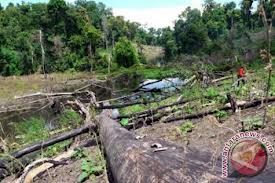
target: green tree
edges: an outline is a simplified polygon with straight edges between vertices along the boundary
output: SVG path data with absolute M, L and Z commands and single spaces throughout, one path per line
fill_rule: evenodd
M 137 51 L 136 50 L 132 43 L 126 38 L 124 37 L 125 38 L 121 38 L 116 44 L 114 52 L 114 59 L 119 66 L 122 66 L 128 68 L 139 62 L 138 57 Z
M 208 31 L 208 35 L 210 39 L 216 39 L 221 35 L 223 35 L 227 33 L 227 19 L 224 7 L 219 4 L 217 4 L 213 1 L 206 0 L 204 5 L 205 9 L 202 16 L 203 18 L 203 22 L 206 26 Z
M 252 18 L 252 10 L 253 0 L 243 0 L 241 3 L 242 18 L 247 28 L 251 29 L 252 27 L 251 16 Z
M 164 47 L 165 53 L 165 57 L 169 59 L 174 58 L 172 57 L 176 56 L 177 52 L 177 47 L 174 35 L 173 36 L 173 32 L 169 26 L 168 28 L 164 28 L 162 31 L 161 41 L 161 45 Z
M 67 12 L 68 8 L 65 1 L 63 0 L 50 0 L 47 7 L 48 9 L 48 14 L 51 20 L 51 24 L 53 27 L 53 28 L 55 35 L 58 34 L 66 33 L 65 24 L 66 14 L 66 10 Z
M 241 11 L 237 9 L 236 8 L 236 3 L 234 2 L 231 2 L 224 4 L 224 8 L 226 16 L 227 25 L 227 29 L 231 30 L 233 27 L 235 23 L 240 22 L 241 15 Z
M 98 44 L 101 39 L 101 34 L 102 34 L 100 30 L 97 29 L 93 26 L 91 26 L 87 25 L 86 28 L 86 32 L 85 36 L 87 39 L 87 44 L 88 54 L 91 64 L 90 71 L 93 71 L 93 64 L 94 56 L 96 49 L 98 46 Z
M 20 57 L 18 53 L 16 51 L 5 48 L 1 48 L 0 51 L 0 74 L 4 76 L 16 75 L 20 75 L 21 73 L 20 69 L 19 68 L 20 61 Z
M 16 43 L 16 47 L 20 54 L 20 69 L 23 75 L 24 74 L 29 74 L 33 73 L 35 69 L 33 54 L 34 50 L 32 46 L 30 35 L 28 32 L 21 32 L 18 36 L 17 42 Z
M 198 9 L 192 9 L 189 7 L 180 15 L 180 19 L 176 22 L 175 27 L 175 33 L 176 41 L 178 46 L 179 52 L 185 53 L 192 54 L 198 53 L 207 43 L 208 38 L 207 34 L 207 30 L 205 25 L 202 20 L 201 13 Z

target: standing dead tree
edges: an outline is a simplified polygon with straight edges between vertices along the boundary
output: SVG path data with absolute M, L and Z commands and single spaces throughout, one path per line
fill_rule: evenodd
M 45 52 L 43 44 L 43 35 L 42 30 L 39 30 L 39 37 L 41 50 L 42 60 L 42 65 L 44 77 L 44 79 L 46 79 L 46 75 L 45 60 Z
M 272 12 L 272 15 L 269 19 L 267 16 L 264 6 L 264 2 L 265 1 L 261 0 L 259 6 L 259 13 L 261 17 L 266 30 L 266 37 L 268 46 L 267 50 L 261 50 L 261 56 L 263 60 L 268 62 L 266 69 L 268 72 L 267 86 L 266 90 L 266 94 L 265 98 L 267 99 L 269 95 L 269 93 L 271 86 L 272 67 L 272 62 L 271 47 L 272 29 L 272 21 L 275 16 L 275 11 Z M 266 117 L 267 115 L 267 102 L 265 102 L 265 109 L 263 121 L 265 124 L 267 121 Z M 272 7 L 274 10 L 275 6 L 275 2 L 273 1 L 269 2 L 272 3 Z

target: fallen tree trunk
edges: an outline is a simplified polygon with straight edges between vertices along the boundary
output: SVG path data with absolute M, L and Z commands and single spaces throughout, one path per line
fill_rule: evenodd
M 216 111 L 227 111 L 232 109 L 232 107 L 230 106 L 225 106 L 218 109 L 211 110 L 195 114 L 188 115 L 180 117 L 170 118 L 172 119 L 167 119 L 165 122 L 167 123 L 175 121 L 191 119 L 205 117 L 203 116 L 214 114 L 218 112 Z M 268 102 L 266 103 L 275 102 L 275 97 L 270 97 L 270 98 L 262 100 L 257 100 L 249 102 L 242 104 L 237 105 L 238 107 L 239 108 L 243 110 L 244 109 L 246 109 L 260 105 L 263 103 Z
M 176 106 L 185 104 L 189 102 L 195 101 L 201 99 L 201 97 L 195 97 L 197 98 L 188 99 L 175 102 L 171 104 L 161 106 L 157 108 L 146 110 L 141 112 L 133 113 L 128 115 L 118 116 L 117 119 L 129 118 L 133 117 L 138 118 L 142 118 L 150 116 L 155 114 L 160 110 L 167 108 Z M 218 96 L 220 95 L 215 95 L 217 96 L 209 97 L 205 96 L 204 98 L 210 99 Z
M 39 142 L 30 146 L 27 147 L 21 150 L 17 151 L 13 153 L 9 156 L 9 160 L 0 160 L 0 180 L 9 175 L 10 172 L 8 166 L 9 168 L 9 163 L 10 163 L 14 160 L 21 158 L 24 156 L 37 151 L 41 150 L 45 148 L 53 145 L 66 140 L 73 138 L 82 134 L 87 133 L 91 130 L 96 130 L 95 127 L 96 129 L 95 125 L 90 125 L 64 133 L 63 134 L 56 137 L 54 137 L 46 141 Z
M 95 126 L 94 125 L 90 125 L 88 126 L 82 127 L 63 134 L 56 137 L 54 137 L 46 141 L 40 142 L 32 145 L 22 150 L 20 150 L 11 154 L 11 156 L 17 159 L 23 157 L 23 156 L 39 150 L 41 150 L 45 148 L 60 142 L 73 138 L 82 134 L 87 133 L 91 130 L 95 130 Z
M 85 92 L 72 92 L 56 93 L 43 93 L 39 92 L 32 94 L 21 96 L 15 96 L 15 99 L 22 99 L 36 97 L 49 97 L 64 96 L 74 96 L 81 95 L 87 93 L 87 91 L 83 91 Z
M 142 93 L 143 92 L 139 92 L 135 93 L 128 95 L 120 97 L 110 99 L 101 101 L 96 102 L 99 104 L 108 102 L 115 101 L 128 98 L 135 96 L 136 96 Z
M 211 157 L 209 154 L 202 152 L 188 150 L 179 145 L 161 140 L 145 138 L 139 140 L 130 132 L 123 128 L 115 121 L 110 118 L 111 112 L 106 110 L 100 115 L 97 125 L 99 126 L 100 141 L 104 148 L 109 169 L 111 171 L 114 182 L 119 183 L 137 182 L 142 183 L 153 182 L 151 183 L 166 182 L 202 182 L 204 173 L 221 175 L 221 173 L 216 174 L 219 168 L 214 168 L 213 172 L 209 168 L 211 161 Z M 213 180 L 222 180 L 218 176 Z
M 212 80 L 211 83 L 215 83 L 226 80 L 234 78 L 231 76 L 226 76 L 224 77 Z
M 176 121 L 194 119 L 201 118 L 205 116 L 214 114 L 218 112 L 219 111 L 225 111 L 232 110 L 232 108 L 230 104 L 228 106 L 224 106 L 219 108 L 201 112 L 195 114 L 191 114 L 177 117 L 172 117 L 167 119 L 162 122 L 167 123 L 168 123 Z M 160 120 L 162 118 L 168 114 L 166 113 L 162 114 L 157 116 L 156 115 L 149 118 L 141 122 L 135 123 L 130 124 L 125 127 L 127 129 L 136 129 L 140 128 L 145 125 L 143 124 L 149 125 Z M 244 103 L 242 104 L 238 104 L 237 107 L 243 110 L 244 109 L 246 109 L 254 107 L 262 104 L 266 102 L 270 103 L 271 102 L 275 102 L 275 97 L 270 97 L 270 98 L 262 100 L 256 100 L 249 102 Z
M 100 110 L 105 109 L 116 109 L 125 108 L 130 106 L 139 105 L 147 105 L 147 104 L 159 102 L 164 100 L 172 96 L 165 96 L 167 97 L 163 97 L 163 98 L 158 100 L 144 101 L 140 101 L 132 102 L 121 104 L 108 105 L 96 106 L 95 108 Z

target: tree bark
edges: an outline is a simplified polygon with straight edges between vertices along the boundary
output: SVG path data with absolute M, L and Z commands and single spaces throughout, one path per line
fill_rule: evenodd
M 43 35 L 42 30 L 39 30 L 39 36 L 40 40 L 39 38 L 40 42 L 41 51 L 42 59 L 42 65 L 44 77 L 45 80 L 47 78 L 46 74 L 45 61 L 45 52 L 43 44 Z
M 210 159 L 211 156 L 207 153 L 189 150 L 181 146 L 163 140 L 147 139 L 137 139 L 132 133 L 123 128 L 115 121 L 110 118 L 111 112 L 106 110 L 99 117 L 98 123 L 100 139 L 105 151 L 107 162 L 112 175 L 113 181 L 117 183 L 125 183 L 134 182 L 145 183 L 149 182 L 153 183 L 166 182 L 172 183 L 177 182 L 179 183 L 184 182 L 201 182 L 201 179 L 204 173 L 214 173 L 217 174 L 218 168 L 217 168 L 212 172 L 209 168 Z M 158 148 L 153 148 L 153 146 L 158 144 L 162 146 Z M 222 175 L 219 172 L 218 175 Z
M 92 66 L 93 62 L 93 57 L 92 48 L 92 44 L 90 40 L 88 47 L 88 53 L 90 61 L 90 72 L 94 71 L 93 70 L 93 64 Z
M 46 141 L 40 142 L 32 145 L 22 150 L 20 150 L 11 154 L 11 156 L 17 159 L 22 157 L 33 152 L 40 150 L 55 144 L 69 139 L 73 138 L 82 134 L 87 133 L 91 130 L 93 130 L 95 129 L 94 125 L 88 125 L 90 126 L 85 126 L 81 128 L 76 129 L 65 133 L 56 137 L 54 137 Z
M 232 110 L 233 113 L 236 113 L 237 108 L 238 108 L 235 98 L 233 97 L 232 96 L 229 92 L 227 95 L 227 98 L 230 103 Z

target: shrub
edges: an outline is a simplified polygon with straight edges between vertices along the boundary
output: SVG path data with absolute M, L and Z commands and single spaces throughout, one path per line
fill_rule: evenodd
M 186 122 L 180 126 L 180 131 L 184 134 L 189 133 L 187 132 L 192 132 L 192 131 L 195 127 L 195 126 L 192 122 L 188 121 L 189 122 Z
M 99 69 L 103 69 L 108 68 L 109 62 L 108 64 L 109 60 L 109 54 L 106 50 L 102 49 L 98 49 L 96 52 L 96 59 L 95 63 L 94 68 Z
M 78 113 L 71 109 L 65 109 L 63 113 L 60 115 L 59 120 L 60 124 L 64 127 L 71 126 L 75 127 L 79 125 L 82 121 L 82 119 L 80 115 Z
M 245 131 L 258 130 L 258 129 L 263 127 L 264 126 L 263 119 L 260 117 L 249 117 L 243 120 L 244 125 L 244 129 Z
M 127 119 L 122 119 L 120 122 L 121 125 L 123 126 L 127 126 L 129 124 L 129 120 Z
M 0 75 L 6 76 L 15 75 L 20 75 L 21 73 L 20 68 L 19 70 L 20 57 L 17 51 L 10 50 L 6 48 L 1 48 L 0 51 Z
M 41 118 L 31 118 L 29 119 L 28 119 L 19 123 L 15 123 L 12 125 L 15 131 L 15 133 L 19 141 L 17 142 L 23 144 L 31 143 L 45 139 L 47 139 L 49 136 L 49 132 L 45 127 L 45 121 Z
M 215 116 L 220 119 L 223 118 L 227 117 L 228 115 L 229 114 L 225 111 L 221 110 L 222 111 L 217 111 L 216 115 Z
M 137 52 L 135 48 L 131 42 L 125 38 L 121 38 L 117 44 L 116 44 L 114 52 L 114 59 L 118 65 L 123 67 L 128 68 L 138 63 L 139 61 Z
M 101 154 L 97 154 L 95 159 L 88 158 L 83 160 L 81 164 L 81 168 L 82 172 L 79 177 L 78 180 L 78 182 L 83 182 L 87 180 L 90 176 L 96 176 L 102 174 L 105 168 L 105 162 Z

